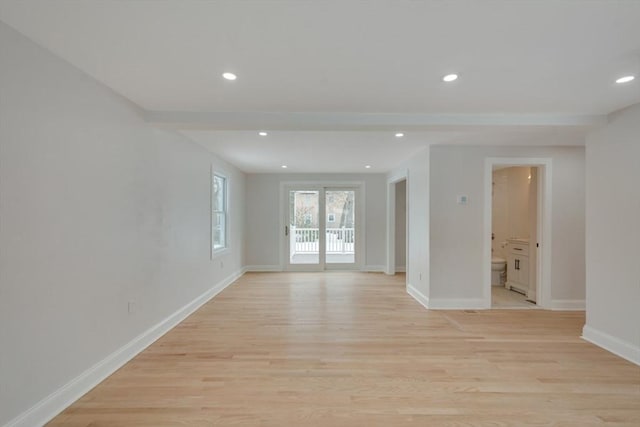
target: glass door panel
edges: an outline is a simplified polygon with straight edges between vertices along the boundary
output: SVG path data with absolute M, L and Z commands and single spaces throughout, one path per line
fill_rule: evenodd
M 320 184 L 284 186 L 285 219 L 284 244 L 285 269 L 292 271 L 319 271 L 327 269 L 344 270 L 361 268 L 362 256 L 360 224 L 359 187 L 325 187 Z
M 320 215 L 320 190 L 291 190 L 288 192 L 289 198 L 289 208 L 287 237 L 288 237 L 288 259 L 290 265 L 310 265 L 319 266 L 321 262 Z
M 325 190 L 325 196 L 326 226 L 325 235 L 326 233 L 325 243 L 326 263 L 331 264 L 354 264 L 355 262 L 356 217 L 355 212 L 356 207 L 355 190 Z

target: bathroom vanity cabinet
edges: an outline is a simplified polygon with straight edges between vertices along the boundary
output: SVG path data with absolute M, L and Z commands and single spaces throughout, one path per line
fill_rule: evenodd
M 508 239 L 507 280 L 505 286 L 508 289 L 512 289 L 522 293 L 528 297 L 529 291 L 529 244 L 528 240 L 522 239 Z

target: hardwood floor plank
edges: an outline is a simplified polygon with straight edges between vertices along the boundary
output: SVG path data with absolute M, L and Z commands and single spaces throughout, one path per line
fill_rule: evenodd
M 640 368 L 579 338 L 585 313 L 536 310 L 428 311 L 406 294 L 403 276 L 390 277 L 380 274 L 348 272 L 321 273 L 248 273 L 50 422 L 50 426 L 398 426 L 640 426 Z

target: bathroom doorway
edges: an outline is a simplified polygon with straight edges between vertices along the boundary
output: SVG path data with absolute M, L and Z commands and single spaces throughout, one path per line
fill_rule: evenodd
M 535 268 L 531 268 L 531 258 L 536 252 L 529 247 L 536 242 L 536 220 L 537 166 L 514 166 L 494 165 L 492 173 L 492 261 L 492 276 L 491 280 L 492 308 L 531 308 L 536 305 L 535 276 Z
M 506 159 L 492 158 L 487 160 L 485 179 L 485 256 L 486 270 L 484 288 L 485 302 L 488 307 L 496 308 L 526 309 L 547 307 L 550 294 L 547 269 L 550 264 L 546 259 L 551 253 L 545 248 L 550 247 L 549 221 L 550 215 L 550 183 L 551 163 L 549 159 Z

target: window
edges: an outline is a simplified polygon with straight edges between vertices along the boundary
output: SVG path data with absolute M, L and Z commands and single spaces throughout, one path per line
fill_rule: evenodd
M 335 214 L 331 213 L 329 215 L 328 213 L 328 217 L 327 221 L 331 223 L 335 222 Z
M 214 172 L 212 182 L 212 249 L 214 253 L 222 250 L 227 247 L 227 178 Z
M 312 222 L 313 219 L 312 214 L 305 214 L 304 217 L 304 226 L 310 226 Z

